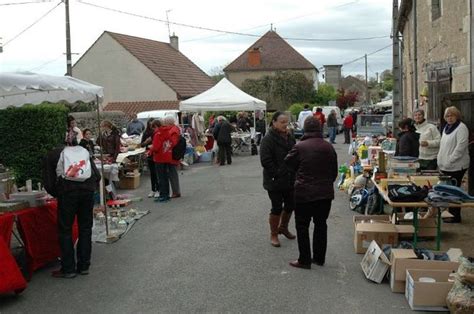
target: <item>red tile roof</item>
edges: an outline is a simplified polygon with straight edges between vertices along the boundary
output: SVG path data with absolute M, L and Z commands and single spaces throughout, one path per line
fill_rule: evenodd
M 279 70 L 296 70 L 313 69 L 317 70 L 314 65 L 305 58 L 299 53 L 281 37 L 275 31 L 269 31 L 245 51 L 224 69 L 225 72 L 242 71 L 257 71 L 268 70 L 272 71 Z M 248 60 L 248 52 L 256 49 L 260 50 L 261 57 L 261 61 L 260 65 L 250 66 Z
M 211 78 L 183 54 L 174 48 L 168 43 L 161 42 L 132 36 L 109 32 L 106 32 L 141 62 L 178 94 L 178 99 L 184 99 L 192 97 L 201 93 L 210 88 L 215 84 Z
M 120 111 L 124 112 L 127 116 L 131 117 L 132 115 L 140 112 L 158 110 L 165 110 L 169 109 L 174 110 L 179 110 L 179 101 L 137 101 L 135 102 L 112 102 L 108 103 L 104 109 L 106 111 Z

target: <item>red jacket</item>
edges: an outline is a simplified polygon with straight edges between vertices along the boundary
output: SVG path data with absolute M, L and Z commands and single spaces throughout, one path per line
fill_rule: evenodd
M 321 125 L 322 127 L 326 121 L 324 113 L 320 112 L 315 112 L 313 116 L 320 121 Z
M 162 126 L 158 128 L 155 132 L 153 136 L 152 148 L 151 149 L 153 156 L 153 161 L 156 163 L 165 163 L 169 164 L 178 165 L 180 161 L 173 160 L 172 155 L 172 150 L 177 144 L 179 140 L 180 132 L 179 128 L 175 124 L 170 126 Z
M 352 129 L 353 125 L 353 119 L 351 115 L 349 115 L 344 119 L 343 123 L 345 128 L 350 129 Z

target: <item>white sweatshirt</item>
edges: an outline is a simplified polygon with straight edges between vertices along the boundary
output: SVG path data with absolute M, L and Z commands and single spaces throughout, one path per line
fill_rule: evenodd
M 440 143 L 440 149 L 438 153 L 438 165 L 440 170 L 447 171 L 459 171 L 468 168 L 470 160 L 468 148 L 469 140 L 469 132 L 467 126 L 461 122 L 459 126 L 454 131 L 447 135 L 443 130 L 443 132 Z
M 313 114 L 311 110 L 304 110 L 299 113 L 298 122 L 298 124 L 301 129 L 303 129 L 304 125 L 304 123 L 305 119 Z
M 420 134 L 419 142 L 426 141 L 428 142 L 428 146 L 424 147 L 420 145 L 419 150 L 419 159 L 424 160 L 432 160 L 436 159 L 438 154 L 440 143 L 441 136 L 438 130 L 435 125 L 429 123 L 425 120 L 423 123 L 415 125 L 418 133 Z

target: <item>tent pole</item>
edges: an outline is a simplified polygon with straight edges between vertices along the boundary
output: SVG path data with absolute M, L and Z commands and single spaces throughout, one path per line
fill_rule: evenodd
M 109 237 L 108 214 L 106 196 L 105 184 L 104 183 L 105 178 L 104 173 L 103 152 L 101 148 L 100 150 L 101 166 L 101 177 L 100 192 L 101 198 L 100 202 L 103 203 L 104 213 L 105 217 L 106 237 Z M 100 124 L 101 126 L 100 109 L 99 97 L 100 96 L 96 95 L 97 113 L 98 132 L 99 132 L 98 140 L 102 140 L 100 137 Z M 98 143 L 100 147 L 102 147 L 101 143 Z

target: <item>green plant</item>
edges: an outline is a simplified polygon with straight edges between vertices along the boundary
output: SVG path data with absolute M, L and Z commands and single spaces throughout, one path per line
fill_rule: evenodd
M 296 103 L 292 105 L 288 108 L 288 111 L 290 111 L 292 115 L 298 117 L 299 113 L 304 110 L 304 104 L 300 103 Z
M 335 88 L 331 85 L 323 83 L 319 85 L 318 90 L 313 93 L 313 97 L 312 101 L 316 104 L 322 106 L 327 106 L 331 100 L 336 100 L 338 96 L 338 94 Z
M 58 145 L 63 142 L 66 130 L 66 118 L 69 110 L 63 105 L 53 104 L 42 104 L 40 105 L 28 105 L 18 108 L 9 108 L 4 110 L 0 110 L 0 143 L 0 162 L 9 168 L 13 170 L 17 184 L 23 185 L 27 179 L 32 179 L 34 183 L 41 182 L 41 161 L 47 152 Z

